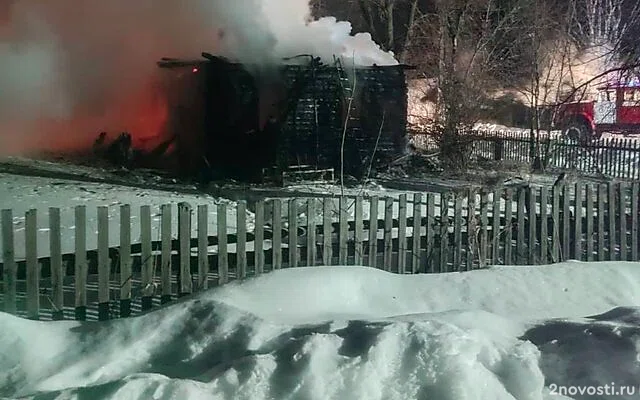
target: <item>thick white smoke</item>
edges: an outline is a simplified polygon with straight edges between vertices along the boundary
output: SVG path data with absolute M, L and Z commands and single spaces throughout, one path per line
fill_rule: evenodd
M 308 0 L 80 0 L 0 0 L 0 139 L 0 152 L 5 154 L 25 151 L 77 147 L 89 144 L 100 130 L 114 131 L 129 130 L 138 140 L 157 134 L 164 120 L 165 112 L 162 100 L 155 98 L 152 85 L 157 72 L 156 61 L 163 57 L 198 57 L 203 50 L 248 62 L 272 62 L 284 57 L 311 52 L 330 62 L 335 54 L 361 65 L 385 65 L 397 63 L 392 54 L 383 52 L 366 34 L 351 36 L 351 24 L 330 18 L 310 22 Z

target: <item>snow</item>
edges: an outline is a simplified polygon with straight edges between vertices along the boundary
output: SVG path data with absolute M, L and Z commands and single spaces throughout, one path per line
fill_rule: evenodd
M 640 379 L 638 360 L 640 329 L 640 288 L 640 263 L 585 263 L 571 262 L 550 266 L 528 267 L 502 267 L 470 272 L 433 275 L 398 275 L 363 267 L 319 267 L 282 270 L 210 290 L 139 317 L 105 322 L 34 322 L 0 313 L 0 396 L 61 399 L 84 398 L 127 399 L 381 399 L 494 400 L 509 399 L 544 400 L 570 398 L 555 395 L 554 389 L 562 388 L 589 393 L 613 382 L 615 390 L 631 384 L 635 394 L 616 398 L 637 398 Z M 576 399 L 613 397 L 590 397 L 577 394 Z
M 131 207 L 131 237 L 134 242 L 140 242 L 140 207 L 144 205 L 151 206 L 152 224 L 152 240 L 160 240 L 160 206 L 164 204 L 172 204 L 172 237 L 177 238 L 177 204 L 181 202 L 189 202 L 194 210 L 201 204 L 208 204 L 209 233 L 217 230 L 217 204 L 223 202 L 227 204 L 227 227 L 236 230 L 236 203 L 206 195 L 193 195 L 99 183 L 81 182 L 68 180 L 0 174 L 0 209 L 13 209 L 15 256 L 18 260 L 25 257 L 25 212 L 31 209 L 37 209 L 38 239 L 38 253 L 40 257 L 49 255 L 49 234 L 48 209 L 53 206 L 61 209 L 61 232 L 63 253 L 74 252 L 74 234 L 75 230 L 74 207 L 81 205 L 86 206 L 87 238 L 87 249 L 97 249 L 97 206 L 109 206 L 109 246 L 119 246 L 120 218 L 120 206 L 128 203 Z M 247 211 L 247 224 L 253 224 L 253 214 Z M 196 237 L 197 224 L 192 221 L 192 236 Z

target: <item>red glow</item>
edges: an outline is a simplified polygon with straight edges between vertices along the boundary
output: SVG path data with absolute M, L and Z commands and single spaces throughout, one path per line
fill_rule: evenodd
M 196 73 L 200 70 L 196 67 L 194 67 L 192 70 L 193 73 Z
M 2 131 L 10 134 L 0 135 L 0 154 L 29 154 L 46 149 L 50 151 L 82 150 L 90 147 L 100 131 L 106 131 L 111 137 L 115 137 L 122 132 L 129 132 L 132 136 L 133 147 L 145 151 L 149 151 L 166 139 L 163 135 L 168 112 L 165 98 L 156 86 L 153 80 L 146 85 L 143 85 L 128 96 L 124 96 L 113 103 L 102 113 L 98 115 L 91 115 L 79 112 L 69 119 L 42 118 L 26 123 L 22 121 L 2 123 Z

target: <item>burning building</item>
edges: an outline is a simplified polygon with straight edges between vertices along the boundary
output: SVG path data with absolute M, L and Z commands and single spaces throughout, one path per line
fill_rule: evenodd
M 226 177 L 244 180 L 259 180 L 265 168 L 275 167 L 281 171 L 291 166 L 311 166 L 315 168 L 344 168 L 344 173 L 362 178 L 369 170 L 384 167 L 405 154 L 408 149 L 406 126 L 407 112 L 407 88 L 404 71 L 409 67 L 401 65 L 355 67 L 344 65 L 338 60 L 331 64 L 321 62 L 319 58 L 305 55 L 283 60 L 281 65 L 267 67 L 241 64 L 205 53 L 200 60 L 163 59 L 157 63 L 164 71 L 169 113 L 167 132 L 175 137 L 175 153 L 181 173 L 211 179 Z

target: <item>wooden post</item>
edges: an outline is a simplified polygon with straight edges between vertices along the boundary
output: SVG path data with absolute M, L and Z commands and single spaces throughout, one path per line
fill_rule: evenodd
M 86 248 L 86 206 L 75 206 L 75 269 L 74 273 L 75 277 L 75 319 L 81 321 L 86 321 L 87 303 L 87 278 L 88 270 Z
M 484 268 L 488 263 L 489 252 L 488 239 L 488 209 L 489 205 L 488 194 L 484 189 L 481 193 L 480 214 L 480 234 L 479 267 Z
M 197 206 L 197 218 L 198 256 L 198 286 L 197 290 L 204 290 L 208 289 L 208 277 L 210 269 L 208 255 L 208 227 L 209 223 L 208 216 L 208 204 L 202 204 Z
M 37 209 L 31 209 L 25 213 L 25 240 L 26 262 L 26 304 L 27 318 L 37 320 L 39 319 L 40 307 L 40 279 L 41 275 L 40 266 L 38 259 L 37 232 L 38 232 L 37 223 Z
M 338 262 L 339 265 L 347 265 L 348 245 L 348 200 L 346 196 L 341 196 L 339 202 L 339 233 L 338 238 L 339 242 L 338 251 L 339 249 Z
M 421 235 L 422 215 L 421 211 L 422 203 L 422 194 L 418 193 L 414 193 L 413 222 L 412 241 L 411 262 L 411 271 L 414 275 L 420 271 L 421 253 Z
M 582 194 L 583 186 L 581 183 L 576 183 L 575 188 L 575 204 L 574 211 L 575 209 L 574 232 L 575 232 L 573 240 L 574 246 L 574 259 L 582 262 L 582 256 L 583 248 L 582 244 L 583 228 L 582 224 L 583 214 L 583 198 Z
M 315 205 L 316 199 L 308 198 L 307 201 L 307 266 L 315 266 L 317 258 L 316 230 L 317 225 L 315 220 L 316 216 L 316 209 Z
M 289 200 L 288 205 L 288 250 L 289 258 L 288 263 L 289 267 L 295 268 L 299 266 L 298 247 L 298 237 L 297 204 L 297 200 L 294 198 Z
M 324 266 L 328 266 L 332 265 L 332 222 L 331 207 L 333 199 L 331 198 L 324 198 L 323 201 L 323 255 L 322 260 Z
M 364 253 L 363 244 L 364 240 L 363 221 L 363 199 L 360 195 L 355 198 L 354 221 L 354 247 L 355 245 L 354 254 L 354 264 L 358 266 L 364 265 Z
M 479 257 L 478 221 L 476 214 L 476 194 L 475 190 L 471 189 L 467 193 L 467 225 L 466 223 L 467 236 L 465 264 L 464 268 L 467 272 L 473 269 L 473 262 L 477 254 Z M 462 265 L 458 268 L 462 269 Z
M 424 270 L 426 272 L 432 273 L 436 272 L 436 264 L 433 256 L 436 252 L 434 242 L 436 232 L 435 217 L 435 193 L 427 193 L 426 203 L 427 203 L 426 209 L 425 228 L 427 261 L 428 271 Z
M 513 229 L 513 225 L 512 221 L 513 217 L 513 191 L 510 187 L 506 190 L 505 209 L 505 254 L 504 265 L 512 265 L 512 251 Z
M 497 189 L 493 191 L 492 210 L 492 239 L 491 243 L 492 261 L 492 265 L 498 265 L 500 258 L 500 248 L 501 228 L 501 202 L 503 190 L 501 189 Z
M 526 256 L 525 247 L 526 246 L 525 231 L 526 225 L 525 221 L 526 207 L 526 189 L 523 187 L 519 187 L 517 190 L 517 231 L 516 235 L 517 239 L 516 246 L 516 264 L 521 265 L 525 265 Z
M 179 258 L 178 293 L 178 297 L 182 297 L 192 293 L 193 289 L 193 286 L 190 261 L 191 261 L 191 217 L 192 209 L 191 205 L 185 202 L 178 203 L 178 226 Z
M 524 190 L 527 190 L 528 205 L 527 205 L 529 225 L 528 234 L 528 261 L 529 265 L 537 265 L 536 253 L 537 233 L 537 187 L 529 186 Z
M 631 198 L 631 261 L 639 261 L 638 255 L 639 251 L 638 224 L 638 219 L 639 209 L 638 204 L 640 200 L 640 183 L 636 182 L 632 183 Z M 638 154 L 636 151 L 636 155 Z
M 549 264 L 549 255 L 548 242 L 549 234 L 548 230 L 549 224 L 548 205 L 549 195 L 547 186 L 542 186 L 540 192 L 540 217 L 541 221 L 540 228 L 540 262 L 543 264 Z
M 406 272 L 407 241 L 407 195 L 402 193 L 399 197 L 399 211 L 398 216 L 399 220 L 398 235 L 398 274 L 405 274 Z
M 227 244 L 228 240 L 227 223 L 227 204 L 222 202 L 217 205 L 217 225 L 218 247 L 218 275 L 219 279 L 218 284 L 221 285 L 228 283 L 229 279 L 228 245 Z M 279 230 L 279 223 L 278 228 Z
M 3 209 L 2 214 L 3 267 L 4 299 L 5 312 L 15 314 L 17 310 L 17 289 L 16 285 L 17 277 L 17 265 L 15 261 L 14 235 L 13 224 L 13 213 L 11 209 Z
M 161 258 L 162 262 L 161 271 L 162 290 L 161 297 L 161 304 L 165 304 L 171 301 L 172 297 L 172 285 L 171 281 L 172 271 L 172 262 L 171 258 L 172 250 L 172 209 L 171 204 L 165 204 L 161 206 Z
M 276 270 L 282 268 L 282 200 L 277 198 L 272 200 L 272 228 L 273 232 L 272 247 L 272 270 Z
M 605 205 L 605 199 L 607 196 L 606 185 L 598 185 L 598 199 L 597 197 L 598 205 L 597 215 L 598 221 L 598 261 L 602 261 L 606 260 L 605 255 L 606 250 L 605 245 L 605 219 L 604 217 L 606 212 Z
M 103 321 L 110 319 L 110 268 L 109 245 L 109 210 L 107 206 L 99 206 L 97 210 L 98 243 L 98 320 Z
M 255 275 L 258 276 L 264 273 L 265 256 L 264 251 L 264 227 L 265 223 L 264 206 L 264 200 L 258 200 L 256 203 L 255 222 L 254 231 L 254 253 Z
M 237 203 L 236 223 L 237 227 L 236 226 L 237 246 L 236 244 L 237 261 L 236 266 L 238 279 L 243 279 L 247 277 L 247 259 L 246 246 L 247 234 L 246 215 L 247 205 L 246 201 L 242 200 Z
M 551 232 L 552 240 L 552 262 L 561 262 L 560 252 L 561 254 L 560 231 L 561 224 L 560 217 L 560 198 L 561 194 L 560 192 L 561 188 L 558 186 L 554 186 L 552 190 L 552 221 L 553 231 Z
M 130 317 L 131 313 L 132 268 L 131 249 L 131 209 L 130 205 L 120 205 L 120 246 L 119 250 L 120 272 L 120 309 L 119 316 L 122 318 Z
M 385 200 L 384 224 L 383 249 L 384 270 L 389 272 L 392 270 L 393 250 L 393 240 L 392 236 L 393 224 L 393 209 L 394 199 L 390 197 L 386 197 Z
M 563 261 L 569 260 L 571 256 L 570 218 L 571 214 L 570 208 L 571 204 L 571 199 L 570 186 L 564 183 L 562 199 L 563 211 L 562 225 L 563 229 L 562 238 L 562 243 Z
M 460 193 L 456 193 L 455 197 L 454 206 L 454 260 L 453 271 L 462 271 L 462 250 L 463 246 L 462 241 L 462 228 L 463 224 L 462 215 L 462 204 L 464 197 Z
M 626 211 L 627 207 L 627 186 L 623 181 L 618 185 L 619 199 L 619 209 L 620 207 L 619 216 L 619 229 L 618 231 L 620 235 L 620 261 L 628 261 L 627 227 L 627 215 Z
M 62 261 L 61 238 L 61 217 L 59 208 L 49 207 L 49 222 L 50 234 L 49 241 L 51 277 L 52 296 L 51 301 L 53 307 L 52 316 L 52 320 L 62 320 L 64 317 L 63 313 L 64 305 L 64 278 L 65 272 Z
M 141 273 L 142 281 L 141 279 L 142 290 L 141 309 L 143 312 L 151 309 L 153 305 L 152 301 L 155 289 L 154 288 L 154 283 L 152 244 L 151 221 L 151 211 L 150 206 L 146 205 L 140 207 L 141 252 Z
M 440 195 L 440 254 L 439 261 L 440 259 L 439 272 L 441 273 L 446 272 L 450 272 L 448 269 L 448 261 L 449 239 L 449 234 L 448 230 L 449 226 L 449 207 L 450 193 L 445 193 Z
M 593 188 L 591 184 L 587 183 L 585 187 L 586 209 L 586 222 L 586 251 L 587 253 L 586 258 L 589 263 L 594 260 L 593 254 L 594 250 L 594 215 Z
M 377 268 L 377 245 L 378 241 L 377 237 L 378 227 L 378 202 L 379 200 L 377 196 L 372 196 L 369 200 L 370 205 L 369 220 L 369 248 L 368 265 L 373 268 Z
M 617 245 L 616 236 L 616 185 L 610 182 L 608 185 L 608 215 L 609 249 L 609 261 L 616 261 L 616 243 Z

